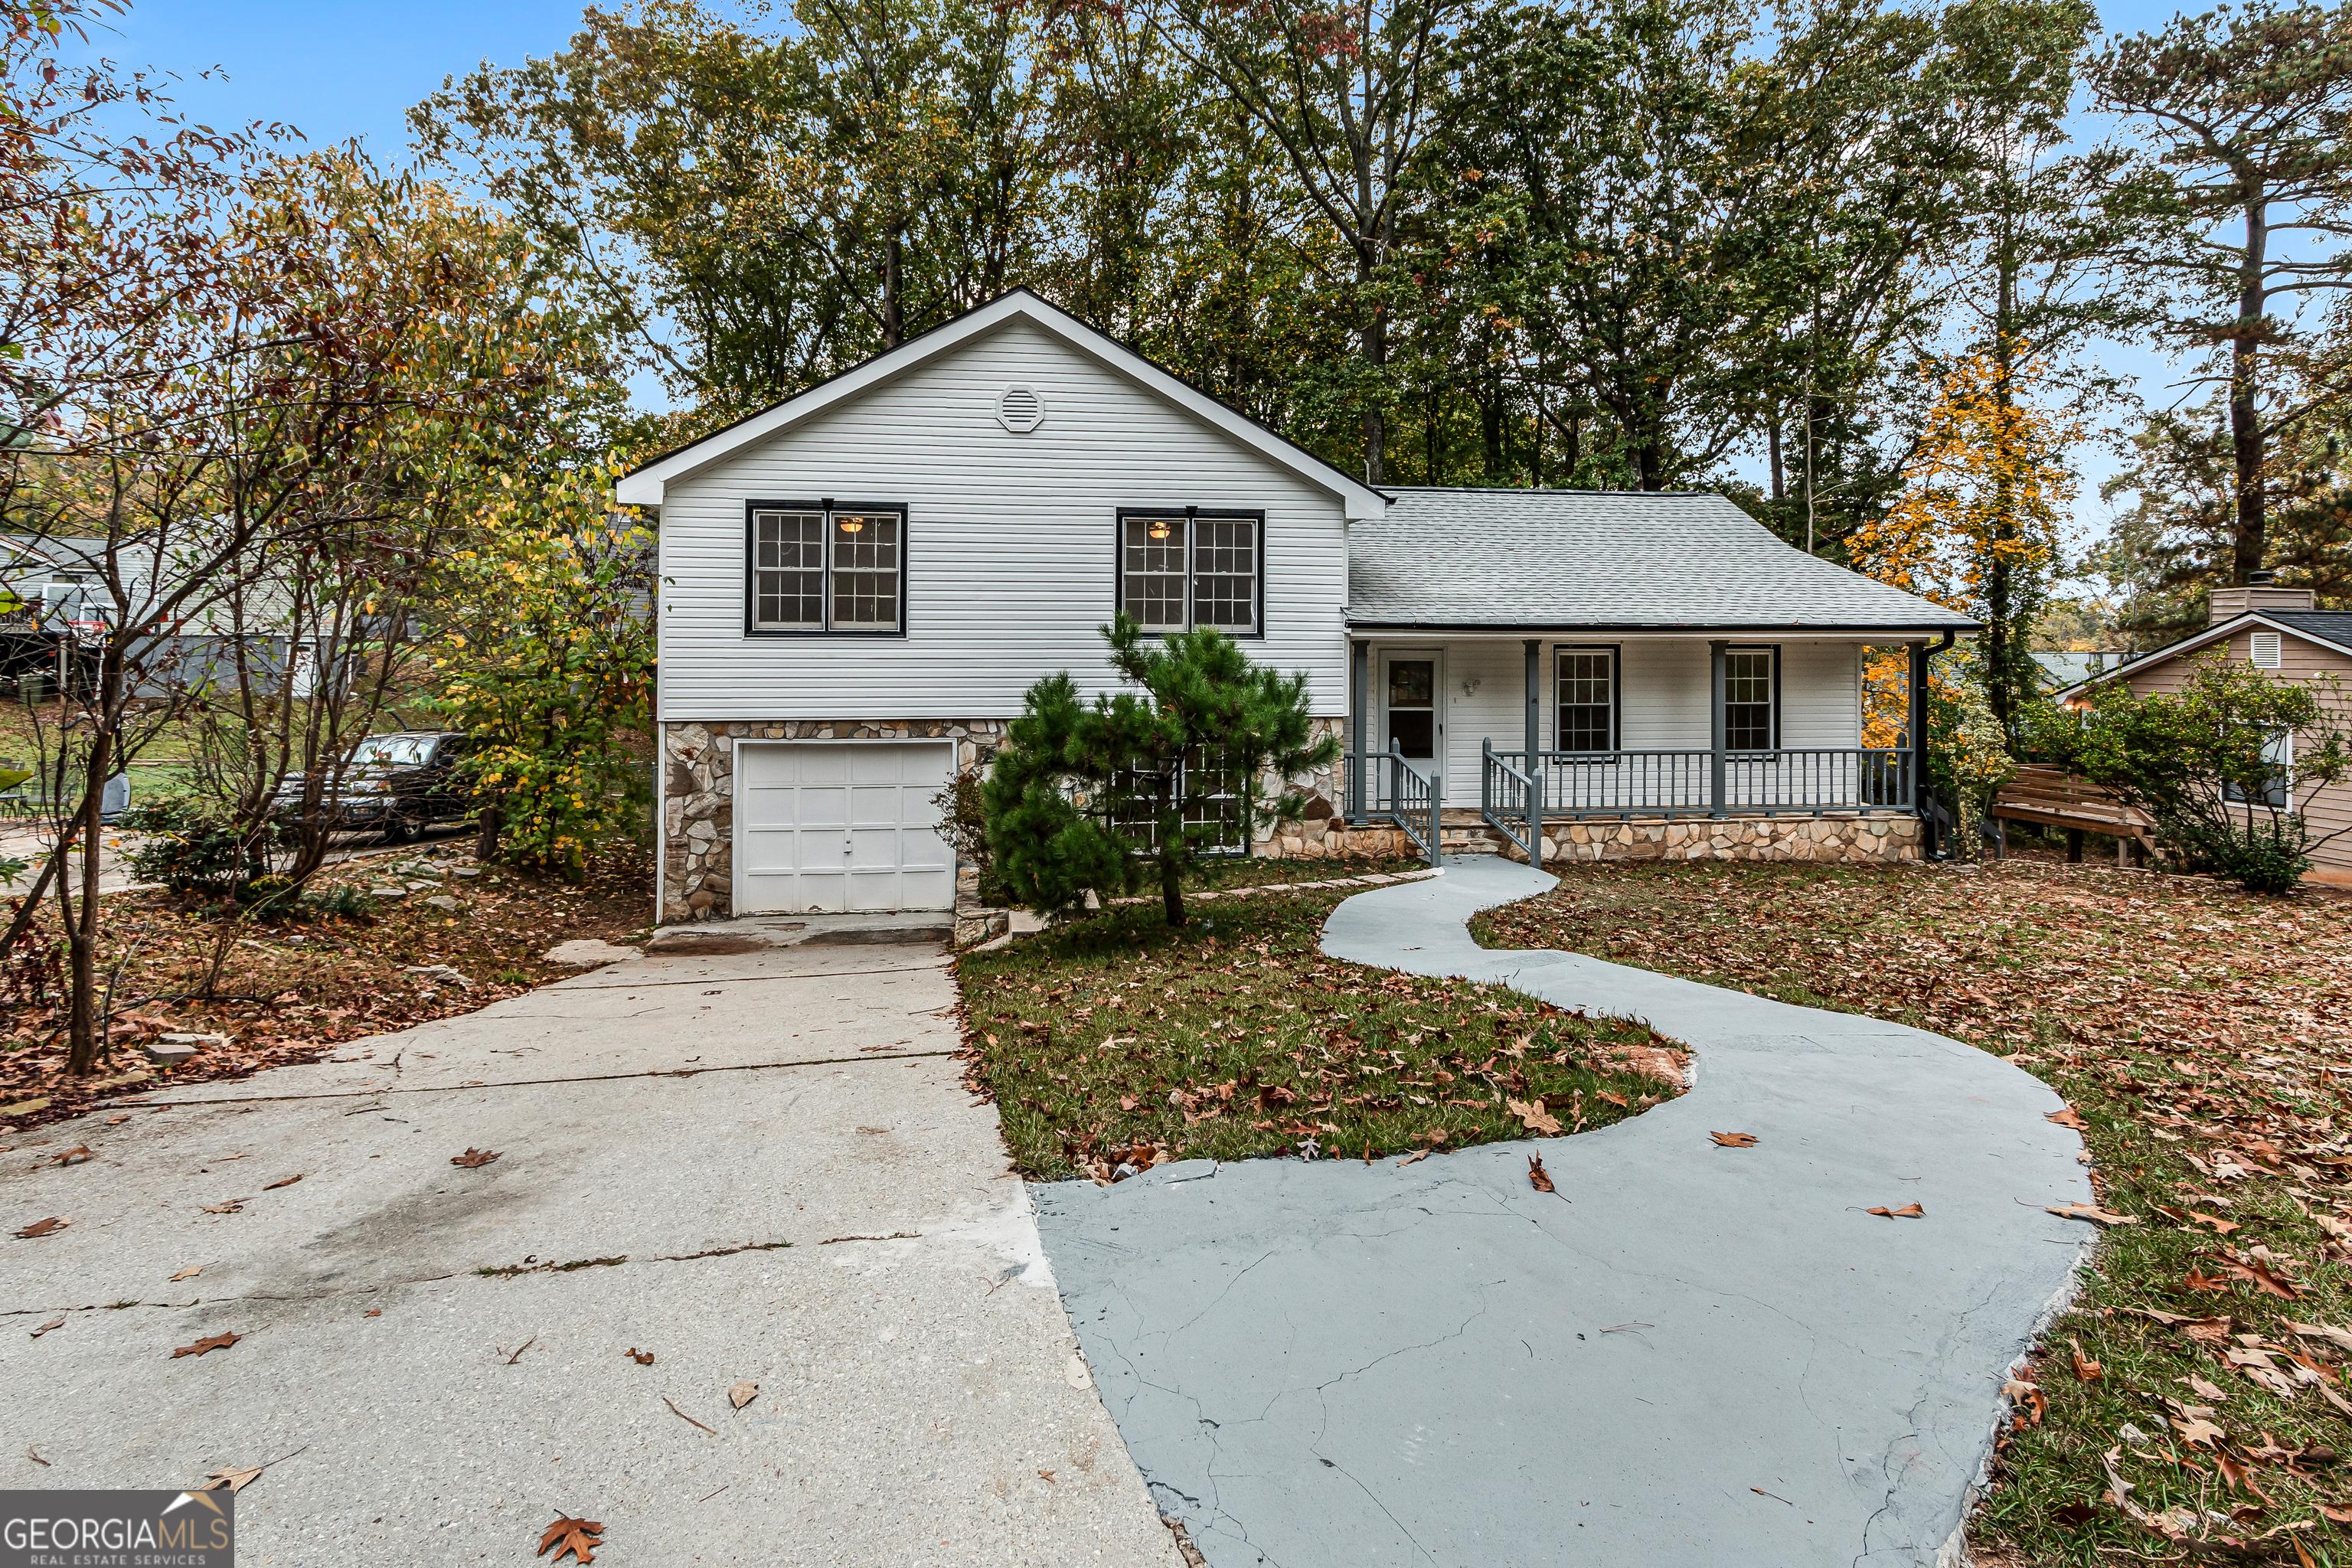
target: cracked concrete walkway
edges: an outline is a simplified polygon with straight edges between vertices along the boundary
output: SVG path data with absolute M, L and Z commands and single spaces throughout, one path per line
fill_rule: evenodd
M 241 1563 L 262 1564 L 524 1563 L 559 1510 L 607 1526 L 598 1563 L 1181 1568 L 1175 1550 L 1085 1373 L 991 1110 L 961 1089 L 951 971 L 937 947 L 876 945 L 638 959 L 410 1031 L 354 1042 L 326 1061 L 166 1093 L 0 1142 L 0 1476 L 14 1488 L 186 1487 L 216 1469 L 281 1460 L 237 1497 Z M 223 1332 L 243 1336 L 227 1349 L 175 1359 L 173 1350 Z M 70 1226 L 34 1240 L 12 1233 L 52 1215 Z M 501 1154 L 476 1170 L 450 1163 L 470 1147 Z M 725 1391 L 747 1380 L 761 1392 L 739 1411 Z M 52 1156 L 83 1143 L 94 1157 L 60 1167 Z
M 1497 858 L 1450 862 L 1446 877 L 1349 899 L 1326 925 L 1325 950 L 1358 963 L 1509 984 L 1563 1006 L 1638 1018 L 1694 1047 L 1696 1087 L 1684 1097 L 1592 1134 L 1460 1151 L 1415 1163 L 1272 1161 L 1223 1164 L 1203 1180 L 1172 1165 L 1107 1189 L 1073 1183 L 1034 1188 L 1048 1257 L 1119 1430 L 1164 1512 L 1182 1518 L 1213 1568 L 1471 1568 L 1577 1564 L 1706 1568 L 1934 1563 L 1956 1546 L 2011 1365 L 2070 1279 L 2089 1229 L 2042 1208 L 2091 1197 L 2074 1134 L 2044 1120 L 2062 1101 L 2032 1076 L 1953 1040 L 1860 1016 L 1814 1011 L 1567 953 L 1480 949 L 1462 926 L 1475 910 L 1540 892 L 1553 879 Z M 1559 1193 L 1537 1194 L 1527 1180 L 1528 1152 L 1540 1152 Z M 1889 1221 L 1864 1211 L 1914 1202 L 1927 1217 Z M 1716 1147 L 1711 1130 L 1753 1133 L 1753 1148 Z

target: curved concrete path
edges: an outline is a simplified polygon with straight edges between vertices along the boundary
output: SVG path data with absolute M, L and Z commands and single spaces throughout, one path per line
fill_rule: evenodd
M 1043 1240 L 1100 1387 L 1161 1510 L 1181 1518 L 1213 1568 L 1559 1565 L 1924 1564 L 1958 1558 L 1958 1533 L 1998 1415 L 2000 1384 L 2071 1278 L 2090 1228 L 2042 1208 L 2091 1197 L 2074 1133 L 2043 1120 L 2061 1101 L 2025 1072 L 1951 1039 L 1859 1016 L 1811 1010 L 1567 953 L 1480 949 L 1462 926 L 1474 911 L 1544 890 L 1553 879 L 1498 859 L 1472 859 L 1439 879 L 1350 898 L 1326 925 L 1325 950 L 1358 963 L 1507 983 L 1560 1005 L 1643 1019 L 1695 1048 L 1696 1089 L 1639 1117 L 1584 1136 L 1470 1149 L 1414 1163 L 1273 1161 L 1160 1170 L 1110 1188 L 1067 1183 L 1035 1188 Z M 1559 1194 L 1536 1194 L 1526 1180 L 1528 1152 L 1541 1152 Z M 1915 1202 L 1927 1217 L 1889 1221 L 1864 1211 Z M 1753 1148 L 1716 1147 L 1715 1130 L 1753 1133 Z

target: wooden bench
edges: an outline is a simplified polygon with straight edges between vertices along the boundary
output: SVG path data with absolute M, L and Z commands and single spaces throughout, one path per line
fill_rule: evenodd
M 2118 864 L 2128 864 L 2130 845 L 2137 841 L 2146 852 L 2153 852 L 2155 838 L 2153 819 L 2087 779 L 2053 765 L 2023 765 L 1994 795 L 1985 813 L 1998 858 L 2006 846 L 1999 824 L 2005 819 L 2057 827 L 2066 831 L 2069 863 L 2082 862 L 2084 834 L 2091 831 L 2116 837 Z

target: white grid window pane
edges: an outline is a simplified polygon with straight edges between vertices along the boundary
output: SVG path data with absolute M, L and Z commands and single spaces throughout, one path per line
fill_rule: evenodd
M 1185 523 L 1181 518 L 1155 520 L 1129 519 L 1124 522 L 1122 546 L 1121 607 L 1145 629 L 1181 630 L 1185 628 Z
M 1768 751 L 1774 747 L 1772 673 L 1773 657 L 1769 649 L 1728 650 L 1726 655 L 1726 744 L 1734 751 Z
M 1194 581 L 1193 595 L 1196 624 L 1232 632 L 1253 632 L 1256 625 L 1256 525 L 1254 520 L 1200 519 L 1196 526 L 1193 563 Z
M 833 527 L 833 626 L 835 629 L 896 630 L 899 616 L 900 519 L 896 513 L 835 513 Z
M 754 625 L 769 628 L 815 629 L 823 626 L 823 516 L 813 513 L 759 512 L 754 515 Z
M 1558 749 L 1564 752 L 1607 752 L 1613 749 L 1613 654 L 1605 650 L 1563 651 L 1558 656 Z

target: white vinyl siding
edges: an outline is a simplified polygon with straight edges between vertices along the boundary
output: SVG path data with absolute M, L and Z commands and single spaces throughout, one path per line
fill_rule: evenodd
M 1252 659 L 1284 672 L 1305 670 L 1314 712 L 1332 717 L 1346 711 L 1346 540 L 1342 501 L 1037 328 L 1017 321 L 698 473 L 668 481 L 660 522 L 662 602 L 661 715 L 669 721 L 1013 717 L 1034 681 L 1067 668 L 1087 694 L 1118 689 L 1097 630 L 1118 608 L 1122 510 L 1195 505 L 1205 521 L 1263 513 L 1262 574 L 1255 587 L 1262 637 L 1247 646 Z M 907 506 L 901 637 L 746 637 L 745 504 L 830 495 L 884 499 Z M 1051 416 L 1026 435 L 1009 432 L 996 416 L 1001 395 L 1012 384 L 1032 386 Z

